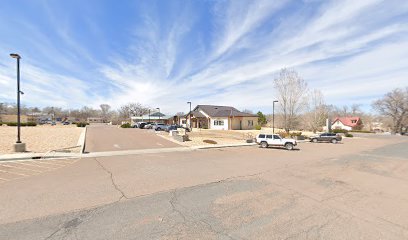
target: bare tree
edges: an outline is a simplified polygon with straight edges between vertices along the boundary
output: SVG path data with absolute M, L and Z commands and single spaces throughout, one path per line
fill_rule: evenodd
M 351 114 L 354 116 L 361 115 L 362 113 L 361 109 L 361 105 L 359 104 L 352 104 L 351 107 Z
M 286 69 L 282 69 L 280 72 L 279 77 L 274 80 L 274 86 L 276 91 L 277 91 L 279 103 L 281 107 L 283 118 L 284 126 L 283 126 L 286 132 L 297 127 L 299 124 L 298 117 L 300 113 L 303 109 L 305 105 L 304 98 L 307 92 L 307 84 L 305 80 L 301 78 L 295 70 Z
M 5 113 L 6 109 L 6 104 L 4 103 L 0 103 L 0 114 L 3 113 Z
M 347 105 L 343 105 L 340 110 L 340 117 L 348 117 L 350 115 L 349 108 Z
M 143 104 L 137 103 L 129 103 L 120 107 L 119 112 L 120 117 L 125 118 L 123 119 L 128 119 L 132 116 L 141 116 L 146 114 L 149 112 L 149 108 L 142 105 Z
M 307 124 L 307 128 L 311 130 L 315 133 L 317 131 L 323 126 L 325 125 L 325 122 L 328 116 L 328 112 L 329 110 L 325 103 L 324 97 L 321 91 L 316 89 L 312 91 L 311 91 L 308 96 L 308 110 L 305 116 Z
M 84 120 L 85 120 L 90 117 L 95 117 L 99 115 L 100 115 L 98 111 L 99 110 L 96 110 L 90 107 L 85 106 L 81 108 L 80 113 L 80 118 Z
M 382 115 L 391 117 L 392 121 L 392 128 L 393 133 L 401 132 L 403 125 L 404 121 L 408 118 L 408 86 L 405 90 L 397 88 L 392 91 L 388 93 L 382 98 L 376 101 L 372 104 L 373 108 L 377 111 Z
M 107 104 L 101 104 L 100 106 L 101 112 L 101 116 L 104 122 L 107 122 L 110 118 L 112 114 L 110 110 L 111 108 L 111 106 Z
M 245 110 L 242 110 L 242 112 L 250 114 L 254 114 L 252 110 L 247 109 L 243 109 Z

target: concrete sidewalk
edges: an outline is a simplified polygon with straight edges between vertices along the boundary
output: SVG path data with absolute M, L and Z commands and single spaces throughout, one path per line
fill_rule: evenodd
M 40 153 L 27 153 L 11 154 L 7 154 L 0 156 L 0 161 L 24 160 L 31 159 L 49 159 L 72 158 L 87 158 L 100 157 L 123 156 L 129 155 L 150 154 L 158 153 L 181 152 L 185 152 L 202 149 L 223 148 L 237 147 L 252 146 L 257 145 L 254 143 L 245 143 L 241 144 L 230 144 L 201 146 L 185 147 L 160 148 L 146 149 L 129 150 L 117 151 L 94 152 L 88 153 L 64 153 L 60 152 Z

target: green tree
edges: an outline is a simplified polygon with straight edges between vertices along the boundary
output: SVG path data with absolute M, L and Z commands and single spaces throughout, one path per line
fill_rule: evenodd
M 258 116 L 258 124 L 261 125 L 261 126 L 266 124 L 267 122 L 266 116 L 260 111 L 259 110 L 257 114 Z

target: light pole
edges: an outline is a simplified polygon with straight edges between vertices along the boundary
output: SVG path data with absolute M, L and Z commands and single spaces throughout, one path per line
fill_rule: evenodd
M 155 108 L 158 110 L 159 114 L 159 123 L 161 118 L 160 113 L 160 108 Z
M 17 140 L 15 146 L 15 151 L 17 152 L 21 152 L 25 151 L 25 144 L 22 144 L 20 137 L 20 130 L 21 126 L 20 117 L 20 94 L 25 94 L 21 91 L 20 90 L 20 59 L 21 59 L 20 55 L 16 54 L 17 53 L 13 53 L 9 55 L 12 56 L 10 57 L 17 59 Z
M 151 122 L 150 119 L 150 111 L 151 113 L 150 107 L 148 111 L 149 113 L 149 124 Z
M 274 130 L 275 126 L 274 125 L 275 119 L 274 113 L 275 111 L 275 103 L 279 102 L 276 100 L 274 100 L 273 103 L 273 135 L 274 133 L 275 128 Z
M 188 125 L 189 129 L 191 125 L 191 102 L 187 102 L 187 105 L 188 103 L 190 107 L 189 114 L 189 127 Z

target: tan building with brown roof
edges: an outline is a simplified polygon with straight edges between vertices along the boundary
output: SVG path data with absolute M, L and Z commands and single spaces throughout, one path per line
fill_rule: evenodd
M 187 125 L 196 128 L 212 129 L 221 130 L 250 130 L 254 128 L 258 121 L 258 115 L 242 112 L 233 107 L 227 106 L 203 105 L 197 105 L 190 113 L 186 115 L 186 121 Z M 190 121 L 190 115 L 191 117 L 191 124 Z

